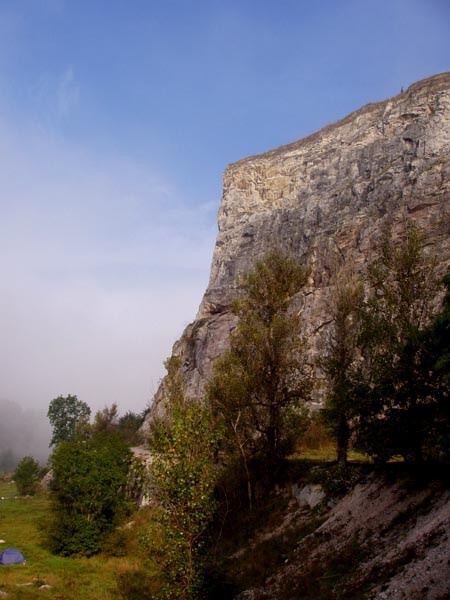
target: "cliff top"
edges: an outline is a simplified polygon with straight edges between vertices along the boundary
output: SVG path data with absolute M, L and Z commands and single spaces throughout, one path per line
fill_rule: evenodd
M 229 171 L 242 164 L 256 160 L 272 158 L 287 152 L 293 151 L 302 145 L 315 141 L 321 136 L 331 133 L 334 130 L 350 122 L 360 115 L 376 110 L 382 112 L 388 103 L 399 100 L 405 97 L 422 93 L 428 93 L 446 89 L 450 87 L 450 71 L 438 74 L 421 80 L 412 84 L 404 91 L 392 97 L 376 102 L 367 104 L 344 117 L 304 137 L 297 140 L 268 151 L 245 157 L 228 165 L 225 170 L 225 172 Z

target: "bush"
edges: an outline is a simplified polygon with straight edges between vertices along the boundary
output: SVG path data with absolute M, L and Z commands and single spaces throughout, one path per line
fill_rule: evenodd
M 14 478 L 19 495 L 34 495 L 37 489 L 41 469 L 38 463 L 30 456 L 26 456 L 18 464 L 14 473 Z
M 59 444 L 51 458 L 54 477 L 51 487 L 52 495 L 52 523 L 50 527 L 49 540 L 52 551 L 58 554 L 67 555 L 79 554 L 89 556 L 100 551 L 106 538 L 127 512 L 128 506 L 125 495 L 128 468 L 131 453 L 118 435 L 102 435 L 98 434 L 87 440 L 79 437 L 71 441 L 64 441 Z

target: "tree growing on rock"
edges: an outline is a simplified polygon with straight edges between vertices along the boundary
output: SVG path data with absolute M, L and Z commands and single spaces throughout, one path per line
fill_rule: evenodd
M 238 324 L 230 339 L 230 347 L 218 361 L 215 367 L 215 373 L 208 387 L 208 396 L 214 412 L 226 427 L 229 452 L 240 457 L 246 473 L 249 500 L 252 504 L 250 463 L 257 457 L 267 465 L 275 466 L 288 450 L 292 423 L 296 417 L 302 416 L 301 405 L 309 396 L 311 388 L 311 371 L 307 359 L 305 339 L 302 334 L 302 321 L 299 313 L 290 309 L 291 302 L 294 296 L 302 291 L 307 281 L 308 270 L 293 259 L 278 251 L 273 251 L 257 262 L 254 268 L 242 277 L 240 297 L 233 303 L 233 310 L 238 318 Z

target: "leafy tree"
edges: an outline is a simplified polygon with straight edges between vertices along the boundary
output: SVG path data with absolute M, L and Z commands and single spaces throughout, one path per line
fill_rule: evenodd
M 131 455 L 123 440 L 116 434 L 98 433 L 89 438 L 79 435 L 59 443 L 51 456 L 50 461 L 54 476 L 51 486 L 52 508 L 52 521 L 49 537 L 50 545 L 53 552 L 66 556 L 76 554 L 88 556 L 100 551 L 106 537 L 120 521 L 128 509 L 125 492 L 126 488 L 128 467 Z
M 129 411 L 119 418 L 118 425 L 118 430 L 125 440 L 131 445 L 137 445 L 142 443 L 142 435 L 140 432 L 140 428 L 144 420 L 144 413 L 139 414 Z
M 36 491 L 41 471 L 39 463 L 31 456 L 26 456 L 21 460 L 17 466 L 13 477 L 20 495 L 34 495 Z
M 293 298 L 306 285 L 308 271 L 282 252 L 273 251 L 255 265 L 254 269 L 243 276 L 240 296 L 233 305 L 233 310 L 238 318 L 238 324 L 230 339 L 230 347 L 216 363 L 214 376 L 208 386 L 208 396 L 215 414 L 222 420 L 227 430 L 228 450 L 241 458 L 246 474 L 249 503 L 252 503 L 250 462 L 258 456 L 268 465 L 275 465 L 288 449 L 290 439 L 290 425 L 295 417 L 303 416 L 299 409 L 302 402 L 309 397 L 311 382 L 310 370 L 306 358 L 306 346 L 302 334 L 301 318 L 298 312 L 289 309 Z
M 217 472 L 214 459 L 216 454 L 219 434 L 214 428 L 208 406 L 191 399 L 185 399 L 178 359 L 173 358 L 166 362 L 168 373 L 165 382 L 164 400 L 166 408 L 166 417 L 154 424 L 150 444 L 153 455 L 150 471 L 160 506 L 160 512 L 156 514 L 162 532 L 155 545 L 150 539 L 151 545 L 162 566 L 165 579 L 164 597 L 178 600 L 199 598 L 203 597 L 201 592 L 207 529 L 215 512 L 214 488 Z
M 103 410 L 96 413 L 94 419 L 91 429 L 93 433 L 111 433 L 116 432 L 122 437 L 127 444 L 132 445 L 136 445 L 142 442 L 142 436 L 139 431 L 144 419 L 144 414 L 136 414 L 131 411 L 119 418 L 117 405 L 114 402 L 110 407 L 106 406 Z
M 446 293 L 443 300 L 442 309 L 435 318 L 427 333 L 429 346 L 435 362 L 433 368 L 446 383 L 450 383 L 450 269 L 443 279 L 443 283 L 446 288 Z
M 448 462 L 450 458 L 450 270 L 443 279 L 446 290 L 441 309 L 428 328 L 421 332 L 420 354 L 418 358 L 418 366 L 423 378 L 426 378 L 429 395 L 427 399 L 428 412 L 424 438 L 424 451 L 427 457 L 435 460 Z
M 420 462 L 434 395 L 434 383 L 422 360 L 426 353 L 423 333 L 431 320 L 433 307 L 439 287 L 438 281 L 434 273 L 434 263 L 424 255 L 422 234 L 414 224 L 408 223 L 405 238 L 396 246 L 389 235 L 385 236 L 380 257 L 371 265 L 368 272 L 369 294 L 363 308 L 363 324 L 360 342 L 364 357 L 365 396 L 361 395 L 358 407 L 359 419 L 359 442 L 364 449 L 382 461 L 397 453 L 408 459 Z
M 98 411 L 95 415 L 93 424 L 92 425 L 92 433 L 102 433 L 107 434 L 118 430 L 118 409 L 117 404 L 113 403 L 110 407 L 106 406 L 102 411 Z
M 55 446 L 64 441 L 70 441 L 76 433 L 78 428 L 88 422 L 91 411 L 89 407 L 85 402 L 78 400 L 77 396 L 73 395 L 69 395 L 65 397 L 61 396 L 54 399 L 50 402 L 47 415 L 53 431 L 50 446 Z
M 324 354 L 318 362 L 325 376 L 327 387 L 324 416 L 337 442 L 337 452 L 338 464 L 345 468 L 347 461 L 348 446 L 356 414 L 361 389 L 360 356 L 359 338 L 361 331 L 361 309 L 363 298 L 363 284 L 351 273 L 343 269 L 337 274 L 337 282 L 329 306 L 329 314 L 332 321 L 324 341 Z

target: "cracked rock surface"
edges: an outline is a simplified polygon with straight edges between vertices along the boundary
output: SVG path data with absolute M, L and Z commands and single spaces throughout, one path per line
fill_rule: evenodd
M 230 303 L 236 292 L 240 274 L 250 269 L 256 260 L 276 246 L 311 264 L 310 284 L 301 306 L 306 328 L 313 347 L 321 330 L 327 326 L 327 302 L 334 283 L 333 272 L 338 261 L 353 265 L 356 272 L 363 272 L 376 254 L 380 236 L 389 226 L 395 238 L 402 238 L 407 220 L 414 220 L 425 234 L 427 252 L 438 257 L 438 269 L 443 273 L 450 260 L 450 73 L 444 73 L 416 83 L 399 95 L 384 101 L 367 105 L 343 119 L 301 140 L 263 154 L 243 159 L 226 168 L 223 179 L 223 195 L 218 217 L 219 230 L 214 251 L 209 284 L 194 322 L 188 326 L 172 351 L 181 358 L 188 395 L 199 396 L 212 372 L 214 362 L 226 347 L 235 319 L 230 310 Z M 163 411 L 160 388 L 156 395 L 149 419 Z

